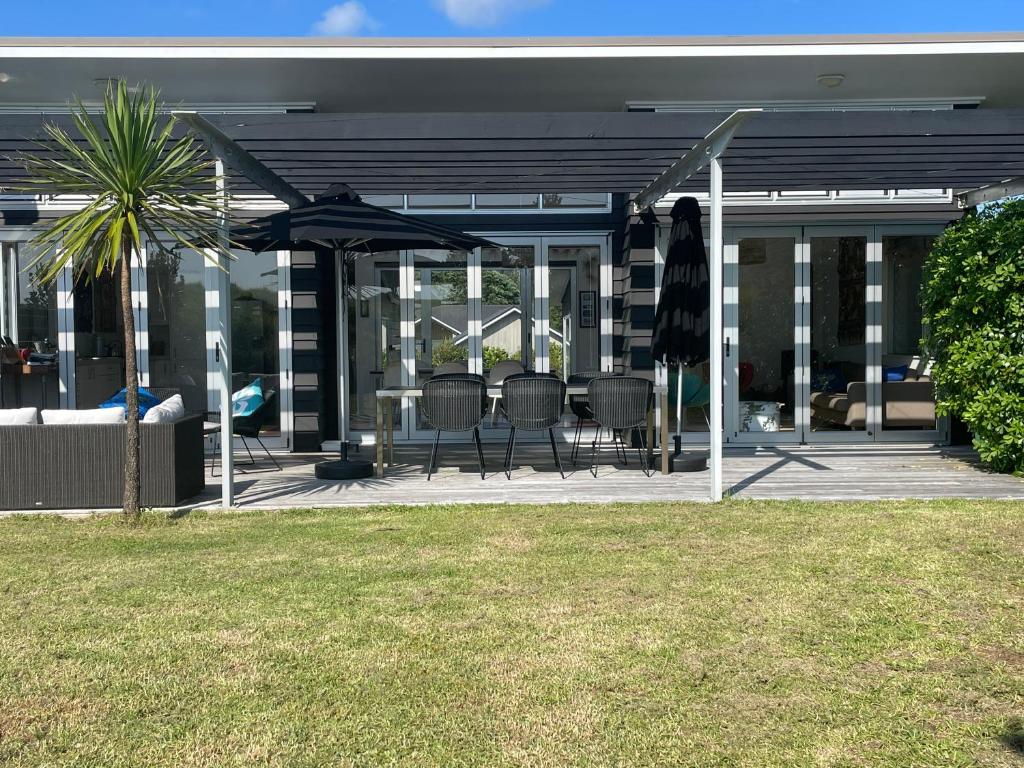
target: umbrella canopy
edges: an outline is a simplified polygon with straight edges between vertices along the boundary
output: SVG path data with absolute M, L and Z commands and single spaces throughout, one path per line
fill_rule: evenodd
M 311 244 L 354 253 L 365 253 L 422 248 L 443 248 L 466 251 L 481 247 L 493 247 L 494 243 L 447 227 L 365 203 L 348 185 L 338 184 L 332 186 L 314 202 L 257 219 L 232 231 L 232 240 L 240 246 L 258 252 L 276 249 L 308 248 Z
M 672 224 L 668 254 L 666 260 L 659 303 L 656 311 L 651 350 L 654 359 L 691 367 L 707 361 L 710 356 L 710 294 L 708 261 L 701 224 L 701 213 L 698 202 L 690 196 L 678 199 L 671 212 Z

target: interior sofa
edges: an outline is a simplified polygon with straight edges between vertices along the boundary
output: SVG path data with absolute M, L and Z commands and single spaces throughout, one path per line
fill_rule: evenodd
M 930 374 L 931 361 L 918 356 L 898 355 L 884 355 L 882 361 L 883 369 L 906 366 L 907 372 L 903 381 L 882 381 L 882 414 L 883 428 L 925 428 L 934 427 L 936 418 L 933 383 Z M 866 427 L 866 383 L 862 381 L 850 381 L 843 392 L 812 391 L 810 400 L 812 421 L 842 427 L 861 429 Z
M 121 507 L 123 500 L 126 425 L 121 424 L 24 424 L 0 426 L 0 510 L 59 509 L 96 509 Z M 190 415 L 173 422 L 140 425 L 140 503 L 147 507 L 175 506 L 200 493 L 205 486 L 202 415 Z

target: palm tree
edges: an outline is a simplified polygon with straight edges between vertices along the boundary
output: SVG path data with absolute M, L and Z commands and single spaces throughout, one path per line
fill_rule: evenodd
M 127 420 L 125 478 L 123 509 L 126 519 L 137 520 L 140 513 L 138 378 L 130 266 L 133 254 L 141 252 L 144 237 L 151 251 L 167 252 L 166 242 L 174 243 L 176 247 L 230 257 L 226 242 L 217 236 L 227 225 L 228 210 L 223 199 L 215 192 L 210 161 L 201 143 L 189 132 L 179 139 L 172 136 L 176 121 L 158 101 L 158 94 L 151 86 L 129 89 L 123 80 L 110 84 L 104 96 L 102 114 L 94 118 L 79 100 L 72 109 L 71 118 L 77 137 L 55 124 L 47 124 L 39 154 L 26 154 L 21 158 L 29 178 L 23 190 L 49 194 L 87 196 L 91 201 L 79 210 L 57 219 L 31 241 L 40 251 L 31 268 L 38 269 L 38 281 L 52 284 L 66 266 L 71 265 L 75 280 L 90 280 L 105 274 L 119 277 L 124 337 Z

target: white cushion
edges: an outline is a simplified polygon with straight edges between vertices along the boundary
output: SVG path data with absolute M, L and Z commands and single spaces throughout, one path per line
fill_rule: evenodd
M 42 424 L 90 424 L 125 423 L 125 409 L 120 407 L 113 407 L 83 410 L 42 410 Z
M 26 408 L 8 409 L 0 409 L 0 425 L 32 425 L 38 423 L 38 413 L 36 407 L 24 407 Z
M 185 416 L 185 409 L 181 395 L 177 394 L 150 408 L 143 419 L 143 423 L 167 423 L 177 421 Z

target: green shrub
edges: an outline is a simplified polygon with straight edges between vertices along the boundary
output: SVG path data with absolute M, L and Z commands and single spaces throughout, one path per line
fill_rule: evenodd
M 445 363 L 457 361 L 464 361 L 468 359 L 468 351 L 465 345 L 457 345 L 450 339 L 444 339 L 433 347 L 431 361 L 433 367 L 437 367 Z
M 492 369 L 497 363 L 507 360 L 515 359 L 508 351 L 501 347 L 493 346 L 484 346 L 483 351 L 484 368 L 488 370 Z
M 927 330 L 926 347 L 935 359 L 933 374 L 939 413 L 958 415 L 974 433 L 974 444 L 984 462 L 998 472 L 1024 472 L 1024 200 L 1015 200 L 989 207 L 952 225 L 937 241 L 927 263 L 922 298 L 923 317 Z

